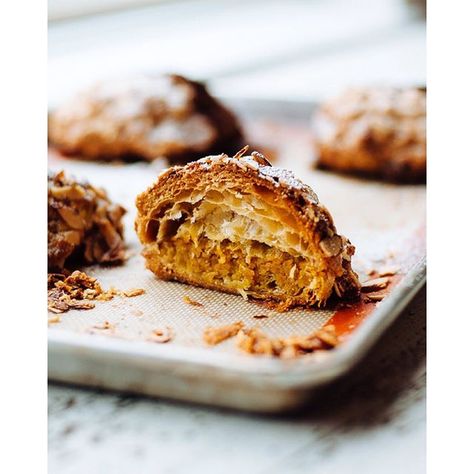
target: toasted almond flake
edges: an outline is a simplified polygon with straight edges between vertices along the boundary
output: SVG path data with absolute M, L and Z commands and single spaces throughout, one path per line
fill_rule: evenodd
M 258 328 L 242 329 L 238 332 L 236 342 L 238 348 L 246 353 L 259 355 L 272 356 L 287 359 L 319 351 L 332 349 L 338 345 L 339 341 L 333 325 L 328 325 L 305 336 L 293 336 L 286 338 L 270 338 Z
M 232 337 L 236 336 L 239 331 L 245 326 L 241 320 L 232 324 L 224 326 L 216 327 L 209 327 L 205 329 L 203 334 L 203 338 L 206 343 L 210 345 L 216 345 L 223 341 Z
M 329 237 L 323 240 L 319 243 L 319 246 L 323 252 L 327 257 L 332 257 L 336 256 L 340 254 L 343 248 L 342 242 L 342 238 L 338 235 L 334 235 L 331 237 Z
M 139 288 L 136 288 L 125 291 L 123 291 L 123 294 L 127 297 L 134 297 L 145 294 L 145 289 Z
M 61 322 L 61 320 L 60 316 L 56 314 L 56 315 L 49 317 L 48 318 L 48 324 L 53 324 Z
M 114 298 L 114 296 L 118 293 L 116 293 L 113 291 L 109 290 L 97 296 L 95 299 L 99 301 L 109 301 Z
M 92 309 L 96 306 L 95 305 L 94 303 L 90 301 L 81 300 L 69 299 L 67 302 L 69 309 L 87 310 Z
M 387 266 L 380 269 L 379 274 L 380 277 L 388 276 L 392 276 L 398 273 L 399 272 L 399 268 L 395 266 Z
M 185 303 L 193 306 L 201 307 L 205 306 L 203 304 L 197 301 L 192 299 L 187 295 L 186 294 L 183 298 L 183 300 Z
M 332 347 L 335 347 L 338 343 L 338 338 L 335 331 L 335 326 L 333 325 L 327 325 L 322 328 L 314 333 L 314 335 L 320 339 L 325 343 Z
M 385 293 L 370 293 L 366 295 L 366 299 L 371 302 L 376 302 L 381 301 L 388 295 Z
M 74 271 L 71 275 L 53 274 L 48 274 L 48 311 L 55 313 L 62 313 L 72 309 L 81 309 L 85 310 L 94 308 L 95 304 L 91 301 L 108 301 L 112 299 L 116 296 L 129 297 L 134 297 L 145 293 L 144 289 L 137 288 L 126 291 L 121 291 L 113 287 L 106 291 L 103 290 L 97 279 L 79 271 Z
M 234 155 L 234 158 L 238 159 L 245 155 L 248 151 L 249 149 L 249 145 L 246 145 Z
M 372 279 L 362 283 L 361 287 L 361 291 L 364 292 L 370 292 L 380 290 L 386 288 L 390 280 L 388 277 L 380 277 L 382 278 L 378 278 Z

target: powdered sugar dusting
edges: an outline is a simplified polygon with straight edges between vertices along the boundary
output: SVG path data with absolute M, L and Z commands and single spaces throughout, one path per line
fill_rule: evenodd
M 251 155 L 236 158 L 223 154 L 219 155 L 209 156 L 196 161 L 201 167 L 208 169 L 214 165 L 222 163 L 227 164 L 231 163 L 244 170 L 249 169 L 258 172 L 261 178 L 268 180 L 277 187 L 282 186 L 304 192 L 307 199 L 314 204 L 319 205 L 319 199 L 313 190 L 299 179 L 290 171 L 285 169 L 262 164 L 258 162 L 258 158 Z

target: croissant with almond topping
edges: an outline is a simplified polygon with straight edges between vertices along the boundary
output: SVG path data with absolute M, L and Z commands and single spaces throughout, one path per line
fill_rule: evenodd
M 426 90 L 422 88 L 366 87 L 350 89 L 325 103 L 314 115 L 313 124 L 318 157 L 316 165 L 320 168 L 345 173 L 399 182 L 420 183 L 426 181 Z
M 233 157 L 225 155 L 210 156 L 183 166 L 175 166 L 161 174 L 155 184 L 136 198 L 138 212 L 135 224 L 136 231 L 142 244 L 147 267 L 161 279 L 175 280 L 273 303 L 282 310 L 301 305 L 324 306 L 331 294 L 344 299 L 359 295 L 360 286 L 357 276 L 350 266 L 354 248 L 346 238 L 337 234 L 331 215 L 319 202 L 316 194 L 289 171 L 272 167 L 263 155 L 255 152 L 244 157 L 245 150 Z
M 67 177 L 62 171 L 58 173 L 51 173 L 48 177 L 48 270 L 53 271 L 62 271 L 66 265 L 118 262 L 125 260 L 125 246 L 123 238 L 123 229 L 122 218 L 125 213 L 125 208 L 111 202 L 104 190 L 94 187 L 89 184 L 79 182 Z
M 100 82 L 81 92 L 52 112 L 49 119 L 49 139 L 53 146 L 65 155 L 72 155 L 77 159 L 95 160 L 138 159 L 150 161 L 162 156 L 174 163 L 183 163 L 220 150 L 238 149 L 242 135 L 241 127 L 233 113 L 209 93 L 204 85 L 177 75 L 161 75 L 132 77 Z

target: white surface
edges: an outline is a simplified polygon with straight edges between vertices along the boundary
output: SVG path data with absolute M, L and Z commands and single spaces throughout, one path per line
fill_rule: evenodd
M 360 369 L 333 387 L 303 415 L 280 418 L 263 418 L 165 402 L 131 398 L 51 385 L 49 401 L 49 472 L 62 474 L 83 473 L 243 473 L 395 473 L 424 473 L 425 415 L 425 300 L 422 293 L 384 338 Z M 425 28 L 406 10 L 404 2 L 395 0 L 362 0 L 358 2 L 334 0 L 284 2 L 203 0 L 167 3 L 130 12 L 122 12 L 50 25 L 49 48 L 49 82 L 50 104 L 54 105 L 77 88 L 103 76 L 141 71 L 177 71 L 210 80 L 214 91 L 227 95 L 296 99 L 301 98 L 321 98 L 349 84 L 387 81 L 398 83 L 423 83 L 425 76 Z

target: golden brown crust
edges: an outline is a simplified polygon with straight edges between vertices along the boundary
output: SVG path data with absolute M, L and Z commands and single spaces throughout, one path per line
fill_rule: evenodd
M 123 239 L 123 230 L 122 217 L 126 210 L 119 205 L 111 203 L 104 190 L 95 188 L 89 184 L 77 182 L 65 176 L 64 172 L 48 175 L 48 270 L 61 270 L 74 260 L 80 263 L 97 263 L 120 262 L 125 259 L 125 247 Z
M 51 114 L 49 122 L 49 137 L 54 146 L 62 153 L 84 159 L 103 160 L 136 158 L 151 161 L 158 157 L 166 157 L 173 162 L 185 162 L 211 152 L 236 145 L 241 139 L 240 127 L 234 115 L 208 93 L 203 85 L 176 75 L 164 75 L 155 77 L 141 77 L 100 83 L 76 96 L 73 100 L 63 105 Z
M 354 249 L 348 240 L 337 234 L 330 214 L 319 202 L 315 193 L 288 171 L 271 167 L 262 155 L 254 152 L 251 156 L 229 157 L 225 154 L 207 157 L 182 167 L 176 166 L 162 173 L 155 184 L 138 196 L 136 201 L 138 212 L 135 224 L 137 234 L 144 247 L 143 253 L 147 265 L 159 278 L 177 280 L 196 285 L 265 300 L 276 300 L 286 308 L 297 305 L 323 305 L 332 292 L 341 297 L 352 297 L 358 295 L 360 286 L 356 274 L 351 270 L 350 262 Z M 183 247 L 170 259 L 174 264 L 164 262 L 165 247 L 186 227 L 192 235 L 206 205 L 210 210 L 204 225 L 210 227 L 201 229 L 192 237 L 193 242 L 187 250 L 191 260 L 194 251 L 203 244 L 202 236 L 206 235 L 207 252 L 219 251 L 226 265 L 230 260 L 232 271 L 246 259 L 251 259 L 248 248 L 240 249 L 238 244 L 257 247 L 256 254 L 263 248 L 266 261 L 261 260 L 257 266 L 261 269 L 267 265 L 269 275 L 272 271 L 271 258 L 282 271 L 287 263 L 285 278 L 293 279 L 295 272 L 303 272 L 303 268 L 295 265 L 314 259 L 321 270 L 323 282 L 312 289 L 301 289 L 300 295 L 263 291 L 254 291 L 227 283 L 206 280 L 200 272 L 190 273 L 178 268 Z M 221 258 L 214 258 L 212 265 L 216 273 L 224 271 Z M 206 249 L 198 249 L 201 256 L 207 258 Z M 246 269 L 238 269 L 242 272 L 242 279 L 246 279 Z M 277 263 L 279 258 L 286 258 L 291 254 L 292 258 Z M 232 212 L 222 211 L 228 206 L 232 207 Z M 253 272 L 249 278 L 255 280 L 257 273 Z
M 326 169 L 402 182 L 423 182 L 426 178 L 426 90 L 419 88 L 402 89 L 386 87 L 351 89 L 323 105 L 316 113 L 314 119 L 314 127 L 316 135 L 316 148 L 318 156 L 317 166 Z

